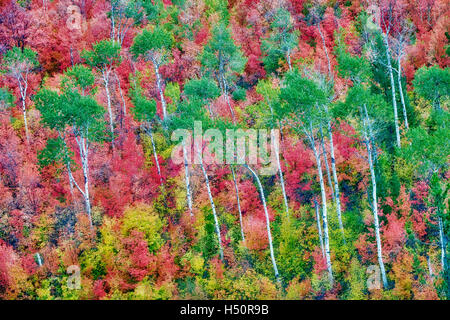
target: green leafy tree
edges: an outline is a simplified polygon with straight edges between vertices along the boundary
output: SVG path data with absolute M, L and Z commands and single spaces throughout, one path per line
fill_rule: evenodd
M 158 90 L 159 91 L 163 114 L 163 120 L 167 119 L 166 101 L 164 97 L 163 82 L 160 71 L 160 67 L 167 63 L 171 54 L 171 50 L 174 41 L 172 33 L 166 30 L 163 26 L 158 25 L 156 26 L 151 26 L 143 31 L 135 37 L 130 51 L 134 56 L 136 58 L 142 57 L 144 60 L 152 62 L 156 76 L 156 82 Z
M 160 179 L 161 184 L 163 184 L 163 180 L 162 176 L 155 144 L 153 134 L 153 127 L 156 121 L 155 117 L 156 113 L 156 101 L 153 99 L 149 99 L 144 95 L 139 79 L 135 76 L 132 82 L 133 84 L 129 94 L 132 102 L 134 106 L 133 110 L 133 114 L 136 120 L 140 121 L 142 123 L 141 128 L 150 136 L 155 162 L 158 172 Z
M 413 83 L 415 90 L 419 95 L 432 102 L 433 106 L 439 110 L 441 109 L 441 101 L 446 98 L 450 97 L 450 68 L 443 69 L 437 66 L 428 67 L 424 66 L 416 71 L 415 76 Z
M 235 75 L 243 72 L 248 59 L 243 54 L 239 47 L 233 41 L 230 30 L 224 22 L 220 22 L 213 28 L 211 38 L 206 45 L 203 52 L 200 57 L 201 65 L 217 80 L 222 94 L 224 94 L 234 123 L 236 122 L 235 116 L 229 98 L 229 93 L 231 85 L 235 80 Z
M 111 39 L 122 45 L 127 32 L 131 27 L 140 25 L 144 17 L 144 12 L 143 5 L 141 0 L 111 0 L 111 9 L 108 13 L 111 23 Z M 146 2 L 152 2 L 150 1 L 143 1 Z
M 294 29 L 294 26 L 292 22 L 292 17 L 289 11 L 283 8 L 279 8 L 272 18 L 271 24 L 272 34 L 262 42 L 262 50 L 265 54 L 263 61 L 266 71 L 270 73 L 276 71 L 279 67 L 279 62 L 281 58 L 286 61 L 290 70 L 292 70 L 291 56 L 293 51 L 298 45 L 298 31 Z
M 61 93 L 45 88 L 41 89 L 34 98 L 36 106 L 41 113 L 41 120 L 43 125 L 55 131 L 59 136 L 55 139 L 50 139 L 45 147 L 40 153 L 39 158 L 41 165 L 48 165 L 52 163 L 60 163 L 66 167 L 68 173 L 70 186 L 75 186 L 83 197 L 87 213 L 92 227 L 91 206 L 89 191 L 89 155 L 90 147 L 93 142 L 103 142 L 106 138 L 103 116 L 103 108 L 86 92 L 91 90 L 93 85 L 93 76 L 88 68 L 81 66 L 75 66 L 67 71 L 63 80 L 63 88 Z M 79 149 L 84 184 L 78 183 L 73 175 L 74 153 L 69 149 L 68 140 L 70 136 L 74 138 Z
M 0 73 L 5 74 L 10 77 L 11 77 L 16 81 L 19 88 L 20 95 L 20 99 L 22 103 L 22 109 L 25 131 L 27 142 L 30 142 L 30 137 L 27 118 L 27 110 L 26 101 L 28 93 L 29 79 L 30 74 L 38 67 L 39 63 L 37 59 L 37 53 L 29 48 L 25 48 L 13 47 L 4 54 L 2 63 L 0 66 Z
M 326 191 L 322 171 L 322 163 L 320 153 L 316 143 L 318 139 L 318 132 L 324 121 L 324 114 L 322 106 L 328 102 L 326 92 L 314 81 L 304 76 L 299 71 L 295 70 L 286 74 L 284 81 L 284 86 L 281 90 L 280 96 L 284 104 L 276 111 L 282 119 L 293 119 L 293 123 L 294 129 L 305 135 L 315 156 L 320 185 L 322 202 L 322 212 L 325 255 L 330 283 L 333 283 L 332 265 L 330 255 Z
M 112 137 L 114 134 L 114 122 L 112 109 L 111 94 L 109 89 L 109 85 L 111 80 L 111 75 L 115 67 L 120 64 L 121 60 L 120 50 L 121 50 L 120 44 L 112 40 L 101 40 L 93 45 L 92 50 L 85 50 L 81 53 L 81 57 L 84 59 L 85 63 L 91 67 L 96 69 L 101 76 L 104 85 L 107 98 L 107 106 L 109 117 L 109 124 Z
M 13 94 L 6 88 L 0 88 L 0 112 L 8 109 L 14 106 L 15 102 L 15 98 Z

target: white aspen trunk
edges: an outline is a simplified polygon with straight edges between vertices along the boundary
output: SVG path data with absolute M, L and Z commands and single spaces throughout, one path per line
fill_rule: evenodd
M 77 143 L 79 147 L 81 161 L 84 180 L 84 192 L 79 191 L 82 193 L 85 203 L 85 207 L 89 218 L 91 230 L 93 227 L 91 212 L 91 207 L 89 193 L 89 175 L 88 154 L 88 150 L 85 138 L 83 134 L 82 136 L 77 139 Z
M 316 219 L 317 223 L 319 237 L 322 254 L 322 255 L 325 259 L 325 251 L 323 241 L 323 236 L 322 232 L 321 221 L 319 211 L 319 207 L 318 203 L 316 199 L 314 199 L 314 203 Z
M 235 124 L 236 122 L 235 115 L 231 105 L 228 93 L 228 89 L 227 85 L 226 80 L 223 74 L 220 75 L 222 75 L 222 79 L 224 88 L 224 92 L 227 104 L 229 108 L 230 112 L 232 116 L 233 123 Z
M 36 253 L 36 254 L 38 265 L 40 268 L 42 265 L 42 261 L 41 257 L 39 253 Z
M 238 208 L 240 223 L 241 234 L 242 240 L 245 244 L 245 236 L 243 226 L 243 221 L 241 208 L 240 203 L 239 192 L 234 170 L 233 166 L 230 166 L 231 168 L 232 175 L 236 193 L 237 204 Z
M 310 134 L 307 134 L 309 138 L 312 149 L 316 160 L 319 179 L 321 191 L 322 209 L 323 230 L 324 236 L 325 254 L 328 273 L 330 283 L 333 284 L 333 277 L 331 260 L 330 255 L 329 234 L 328 230 L 327 209 L 327 203 L 325 187 L 322 171 L 321 159 L 317 149 L 315 145 L 315 140 L 312 129 L 311 130 Z
M 443 225 L 441 217 L 438 218 L 439 232 L 440 241 L 441 257 L 441 262 L 442 270 L 444 271 L 446 270 L 445 257 L 445 242 L 443 229 Z
M 210 187 L 209 180 L 206 170 L 203 163 L 203 157 L 198 145 L 197 146 L 197 152 L 199 153 L 200 165 L 205 179 L 205 183 L 207 188 L 207 191 L 211 206 L 214 219 L 215 223 L 215 230 L 218 238 L 220 259 L 223 261 L 224 259 L 222 243 L 221 238 L 220 228 L 217 215 L 215 206 Z
M 164 96 L 164 95 L 161 82 L 161 76 L 159 72 L 159 68 L 157 63 L 153 58 L 152 60 L 157 80 L 157 85 L 160 96 L 161 103 L 163 114 L 163 120 L 166 120 L 167 116 L 166 103 Z
M 399 90 L 401 101 L 403 112 L 404 119 L 405 123 L 405 128 L 408 129 L 409 129 L 409 125 L 407 116 L 406 107 L 405 101 L 403 93 L 401 78 L 401 61 L 400 56 L 401 58 L 400 54 L 397 60 L 398 60 L 398 76 L 397 78 L 398 82 Z
M 392 98 L 392 102 L 394 110 L 394 122 L 396 135 L 396 139 L 397 147 L 400 148 L 401 146 L 399 129 L 398 120 L 398 112 L 396 98 L 395 82 L 394 81 L 392 66 L 391 62 L 389 46 L 388 37 L 385 33 L 383 36 L 385 46 L 386 56 L 389 74 L 391 86 Z
M 184 141 L 183 141 L 182 145 L 183 151 L 183 155 L 185 171 L 185 175 L 186 193 L 188 206 L 191 218 L 193 216 L 192 205 L 192 198 L 190 186 L 189 167 L 187 156 L 186 147 Z
M 264 192 L 262 185 L 258 176 L 254 170 L 250 168 L 247 164 L 244 164 L 244 168 L 245 167 L 251 172 L 255 179 L 258 185 L 260 192 L 262 202 L 265 214 L 267 231 L 271 258 L 273 266 L 274 272 L 275 277 L 279 283 L 281 282 L 275 258 L 273 246 L 271 233 L 269 216 L 265 199 Z
M 323 133 L 322 126 L 320 126 L 320 148 L 322 152 L 321 153 L 323 157 L 325 165 L 326 172 L 327 176 L 328 184 L 330 186 L 332 198 L 334 202 L 335 200 L 335 195 L 333 185 L 331 179 L 330 169 L 329 169 L 327 153 L 325 146 Z
M 367 150 L 368 156 L 368 160 L 370 171 L 372 186 L 372 207 L 373 211 L 375 232 L 377 247 L 377 255 L 381 274 L 384 288 L 387 289 L 388 287 L 387 279 L 383 260 L 382 253 L 382 247 L 380 233 L 377 204 L 377 188 L 376 179 L 373 160 L 372 156 L 373 154 L 372 150 L 371 141 L 368 135 L 372 136 L 372 132 L 370 122 L 368 115 L 366 106 L 364 104 L 365 113 L 366 117 L 364 123 L 365 131 L 364 129 L 365 142 Z M 369 131 L 369 135 L 367 134 L 367 130 Z
M 28 84 L 26 79 L 24 79 L 24 83 L 23 85 L 19 78 L 17 78 L 17 79 L 19 86 L 19 90 L 21 95 L 22 105 L 22 110 L 24 121 L 24 125 L 27 143 L 30 143 L 30 136 L 28 126 L 27 116 L 26 103 L 26 96 Z
M 282 169 L 281 167 L 279 153 L 278 141 L 276 141 L 273 131 L 271 131 L 271 136 L 272 142 L 274 146 L 276 158 L 280 180 L 284 202 L 286 215 L 287 216 L 289 215 L 289 211 L 287 195 L 286 196 L 285 186 Z
M 428 269 L 430 277 L 430 279 L 433 279 L 433 272 L 431 263 L 429 255 L 427 255 L 427 261 Z
M 342 211 L 341 207 L 340 196 L 339 183 L 337 175 L 335 159 L 334 148 L 332 129 L 331 123 L 332 122 L 328 121 L 328 127 L 329 139 L 330 147 L 331 163 L 331 167 L 333 176 L 334 184 L 335 200 L 337 213 L 339 224 L 343 236 L 344 244 L 345 242 L 345 232 L 342 219 Z
M 287 59 L 289 70 L 290 71 L 292 70 L 291 59 L 290 50 L 288 50 L 286 56 L 287 54 Z
M 112 141 L 114 142 L 114 131 L 113 118 L 111 102 L 111 98 L 109 88 L 109 75 L 107 71 L 102 71 L 105 90 L 107 98 L 107 105 L 109 117 L 109 124 L 112 137 Z
M 163 180 L 159 163 L 158 156 L 156 151 L 156 147 L 154 141 L 151 124 L 149 124 L 147 131 L 150 137 L 152 146 L 152 149 L 155 161 L 155 164 L 157 168 L 158 174 L 160 178 L 160 182 L 163 186 Z

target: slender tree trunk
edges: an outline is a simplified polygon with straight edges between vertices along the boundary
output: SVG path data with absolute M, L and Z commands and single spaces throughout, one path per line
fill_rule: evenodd
M 183 140 L 183 146 L 182 144 L 183 151 L 183 155 L 185 171 L 185 181 L 186 187 L 187 201 L 190 214 L 191 218 L 193 216 L 192 205 L 192 195 L 190 185 L 189 166 L 187 156 L 186 147 Z
M 397 147 L 400 148 L 401 146 L 399 129 L 398 120 L 398 112 L 396 98 L 396 93 L 392 67 L 389 47 L 388 36 L 385 34 L 383 34 L 383 40 L 384 38 L 386 56 L 389 74 L 391 86 L 392 98 L 392 102 L 394 110 L 394 122 L 396 135 L 396 139 Z
M 292 70 L 291 59 L 290 49 L 289 51 L 288 49 L 286 56 L 287 54 L 287 59 L 289 70 L 290 71 Z
M 243 221 L 241 208 L 240 203 L 239 192 L 234 170 L 233 166 L 230 166 L 232 174 L 234 184 L 236 193 L 237 205 L 239 214 L 240 224 L 241 234 L 242 240 L 245 244 L 245 237 L 243 225 Z
M 375 232 L 377 247 L 377 253 L 379 265 L 382 277 L 383 285 L 386 290 L 388 287 L 386 274 L 382 254 L 382 246 L 381 242 L 379 222 L 377 205 L 377 189 L 376 178 L 375 174 L 372 148 L 371 143 L 369 136 L 372 136 L 372 132 L 370 122 L 368 115 L 366 106 L 364 105 L 366 117 L 364 123 L 365 123 L 364 127 L 367 128 L 364 130 L 366 149 L 367 147 L 368 160 L 370 171 L 372 186 L 372 207 L 373 211 Z M 366 132 L 369 131 L 369 133 Z
M 157 85 L 160 96 L 161 103 L 163 114 L 163 120 L 166 120 L 167 116 L 166 103 L 164 96 L 163 89 L 162 90 L 161 76 L 159 70 L 158 63 L 157 65 L 156 61 L 152 60 L 157 80 Z
M 322 153 L 321 151 L 324 160 L 327 177 L 329 187 L 330 185 L 331 193 L 333 201 L 335 201 L 335 195 L 333 185 L 331 180 L 331 176 L 329 167 L 328 162 L 327 152 L 325 147 L 324 138 L 322 127 L 321 125 L 320 128 L 320 146 Z
M 284 179 L 280 161 L 278 141 L 276 141 L 274 134 L 272 130 L 271 135 L 272 142 L 274 146 L 277 163 L 280 180 L 284 202 L 286 215 L 288 216 L 289 214 L 289 210 L 288 201 L 286 193 Z
M 214 219 L 215 223 L 215 230 L 218 238 L 220 259 L 223 261 L 224 260 L 223 249 L 222 245 L 220 228 L 216 211 L 216 207 L 215 206 L 214 201 L 210 187 L 208 175 L 204 166 L 202 153 L 201 152 L 198 145 L 197 146 L 197 151 L 200 155 L 199 160 L 200 158 L 200 165 L 205 179 L 205 183 L 207 188 L 207 191 L 211 206 Z
M 113 115 L 112 111 L 111 98 L 109 88 L 109 76 L 107 72 L 108 71 L 103 71 L 103 79 L 105 87 L 105 90 L 107 98 L 107 105 L 109 117 L 109 122 L 112 138 L 113 144 L 114 142 L 114 132 Z
M 333 137 L 332 130 L 331 121 L 328 121 L 328 129 L 330 148 L 331 161 L 331 165 L 334 183 L 334 187 L 336 207 L 339 224 L 343 238 L 345 244 L 345 233 L 342 218 L 342 213 L 340 197 L 339 183 L 337 175 L 335 158 L 334 149 Z
M 333 277 L 331 260 L 330 255 L 329 234 L 328 230 L 327 209 L 327 203 L 325 187 L 322 171 L 321 157 L 315 145 L 315 139 L 313 135 L 312 127 L 309 134 L 307 133 L 316 161 L 319 179 L 321 191 L 322 205 L 322 213 L 323 227 L 325 250 L 325 254 L 327 267 L 329 278 L 330 283 L 333 283 Z
M 322 254 L 322 255 L 325 259 L 325 251 L 323 241 L 323 236 L 322 232 L 321 221 L 319 211 L 319 206 L 317 201 L 314 197 L 314 205 L 316 217 L 317 224 L 319 237 Z
M 236 122 L 235 115 L 232 107 L 231 104 L 228 93 L 228 88 L 225 77 L 224 77 L 223 73 L 221 74 L 223 83 L 225 98 L 231 114 L 233 123 L 235 124 Z
M 89 194 L 89 174 L 88 153 L 88 149 L 85 137 L 85 134 L 77 138 L 77 143 L 79 147 L 81 161 L 84 180 L 84 191 L 81 191 L 78 185 L 76 185 L 79 189 L 83 196 L 85 204 L 86 211 L 88 215 L 91 229 L 93 228 L 90 199 Z
M 255 179 L 258 185 L 260 192 L 262 202 L 265 213 L 267 231 L 271 258 L 273 266 L 274 272 L 275 277 L 279 283 L 281 282 L 275 258 L 273 246 L 271 233 L 269 216 L 265 199 L 264 192 L 262 185 L 258 176 L 254 170 L 250 168 L 247 164 L 244 164 L 244 168 L 245 167 L 251 172 Z
M 439 232 L 440 241 L 441 255 L 441 262 L 442 270 L 444 271 L 446 270 L 445 257 L 445 246 L 446 248 L 445 241 L 443 227 L 443 223 L 441 217 L 438 218 Z
M 30 136 L 28 126 L 27 116 L 26 103 L 26 96 L 28 84 L 26 79 L 24 79 L 24 83 L 23 85 L 19 78 L 17 78 L 17 79 L 19 86 L 19 90 L 21 95 L 22 105 L 22 111 L 23 115 L 25 132 L 26 138 L 28 145 L 30 142 Z
M 150 123 L 147 130 L 151 140 L 153 153 L 155 161 L 155 164 L 157 168 L 158 174 L 160 178 L 160 182 L 162 186 L 163 184 L 163 180 L 160 167 L 157 153 L 152 131 L 152 127 Z
M 429 255 L 427 253 L 427 263 L 429 274 L 431 281 L 433 278 L 433 272 L 431 263 Z
M 407 114 L 405 100 L 404 98 L 402 85 L 401 78 L 401 61 L 400 56 L 399 54 L 398 61 L 398 75 L 397 79 L 398 81 L 399 90 L 401 101 L 403 112 L 404 119 L 405 123 L 405 128 L 409 130 L 409 126 Z

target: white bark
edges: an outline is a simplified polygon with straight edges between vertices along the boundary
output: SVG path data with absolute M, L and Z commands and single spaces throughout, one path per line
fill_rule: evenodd
M 27 116 L 26 103 L 26 99 L 28 84 L 28 73 L 26 73 L 24 78 L 20 73 L 17 77 L 17 79 L 21 96 L 22 104 L 22 110 L 24 121 L 24 125 L 27 142 L 28 143 L 30 143 L 30 136 L 28 126 Z
M 245 236 L 243 226 L 243 221 L 241 208 L 240 203 L 239 192 L 237 183 L 233 166 L 230 166 L 231 168 L 232 175 L 236 193 L 237 205 L 239 214 L 240 224 L 241 234 L 242 240 L 245 244 Z
M 321 157 L 316 147 L 315 143 L 315 139 L 313 135 L 312 125 L 310 124 L 310 133 L 305 132 L 309 139 L 311 147 L 313 151 L 316 161 L 321 191 L 322 209 L 323 231 L 324 235 L 325 255 L 327 267 L 328 275 L 330 283 L 333 283 L 333 277 L 331 260 L 330 255 L 329 234 L 328 230 L 327 209 L 327 203 L 325 187 L 322 171 Z
M 365 143 L 367 150 L 368 156 L 368 160 L 370 171 L 372 186 L 372 207 L 374 219 L 375 234 L 376 238 L 377 248 L 377 255 L 382 278 L 384 288 L 386 289 L 388 287 L 386 274 L 382 254 L 382 247 L 380 233 L 377 204 L 377 188 L 375 172 L 374 167 L 373 156 L 372 158 L 373 152 L 371 142 L 372 131 L 370 121 L 367 110 L 366 106 L 364 105 L 365 112 L 364 129 L 365 127 L 364 133 Z
M 397 78 L 398 82 L 399 90 L 401 101 L 403 112 L 404 119 L 405 123 L 405 128 L 408 129 L 409 129 L 409 125 L 407 116 L 405 100 L 404 98 L 402 85 L 401 78 L 401 56 L 399 53 L 398 62 L 398 76 Z
M 271 258 L 273 266 L 275 278 L 276 278 L 278 282 L 281 282 L 275 258 L 273 246 L 271 233 L 269 216 L 265 199 L 264 192 L 262 185 L 258 176 L 254 170 L 250 168 L 247 164 L 244 164 L 244 168 L 245 167 L 251 172 L 255 179 L 258 185 L 260 192 L 262 202 L 265 214 L 267 231 Z
M 387 63 L 389 74 L 391 86 L 392 98 L 392 102 L 394 110 L 394 122 L 396 135 L 396 139 L 397 147 L 400 148 L 401 146 L 399 129 L 398 120 L 398 112 L 396 99 L 396 95 L 395 84 L 393 74 L 393 70 L 391 62 L 391 61 L 388 36 L 385 34 L 383 34 Z
M 185 180 L 186 188 L 187 202 L 191 218 L 193 216 L 192 205 L 192 195 L 190 185 L 189 166 L 187 156 L 186 147 L 183 140 L 182 149 L 183 147 L 183 155 L 185 171 Z
M 325 259 L 325 251 L 323 241 L 323 236 L 322 232 L 321 221 L 319 211 L 319 207 L 318 203 L 316 199 L 314 199 L 314 206 L 317 224 L 319 237 L 322 254 L 322 255 Z
M 438 218 L 439 232 L 440 241 L 441 257 L 441 262 L 442 270 L 444 271 L 446 270 L 445 257 L 445 242 L 443 228 L 443 223 L 441 217 Z
M 274 132 L 272 130 L 271 132 L 271 136 L 272 142 L 274 146 L 276 158 L 278 169 L 282 191 L 284 202 L 286 215 L 288 216 L 289 212 L 288 201 L 285 189 L 285 185 L 284 181 L 283 174 L 280 162 L 279 151 L 278 142 L 275 138 Z
M 335 200 L 335 195 L 333 185 L 331 181 L 331 176 L 329 167 L 328 162 L 327 152 L 325 146 L 323 133 L 322 126 L 320 128 L 320 148 L 322 152 L 321 153 L 323 157 L 325 165 L 326 172 L 327 176 L 328 184 L 330 186 L 332 198 L 334 202 Z
M 221 237 L 220 229 L 217 215 L 215 206 L 210 187 L 209 180 L 205 167 L 204 168 L 203 158 L 202 154 L 198 145 L 197 146 L 197 151 L 199 154 L 200 165 L 205 179 L 205 183 L 207 188 L 207 191 L 211 206 L 214 219 L 215 223 L 215 230 L 218 238 L 220 259 L 223 260 L 224 258 Z
M 337 213 L 339 224 L 343 237 L 344 243 L 345 241 L 345 232 L 342 220 L 342 213 L 340 197 L 339 183 L 337 175 L 335 158 L 334 149 L 333 137 L 332 130 L 331 121 L 328 121 L 328 130 L 330 147 L 331 163 L 331 167 L 333 176 L 334 184 L 335 200 Z
M 72 175 L 72 180 L 82 195 L 84 199 L 86 211 L 88 215 L 91 229 L 93 228 L 91 212 L 91 207 L 89 193 L 89 174 L 88 151 L 88 146 L 85 138 L 86 134 L 84 132 L 80 137 L 76 137 L 76 141 L 79 147 L 80 156 L 82 165 L 83 176 L 84 180 L 84 190 L 82 190 L 75 180 Z
M 154 69 L 156 76 L 157 79 L 156 80 L 158 89 L 160 96 L 161 103 L 163 114 L 163 120 L 166 120 L 167 116 L 166 103 L 164 96 L 163 89 L 162 90 L 161 76 L 159 71 L 159 67 L 157 61 L 154 59 L 152 59 L 152 64 L 153 62 Z
M 160 182 L 163 186 L 163 180 L 160 167 L 155 145 L 153 136 L 151 124 L 150 123 L 147 130 L 146 130 L 150 137 L 152 146 L 153 156 L 154 154 L 155 164 L 157 168 L 158 174 L 158 175 L 160 178 Z

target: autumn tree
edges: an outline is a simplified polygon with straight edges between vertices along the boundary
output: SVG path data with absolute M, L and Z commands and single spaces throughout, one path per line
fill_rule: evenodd
M 121 49 L 120 45 L 116 42 L 112 40 L 101 40 L 93 45 L 92 50 L 84 50 L 81 54 L 81 56 L 84 60 L 86 64 L 93 68 L 95 68 L 100 75 L 104 85 L 107 99 L 107 108 L 109 116 L 109 123 L 111 135 L 114 137 L 114 119 L 112 109 L 111 95 L 109 87 L 112 73 L 114 69 L 121 61 L 120 51 Z
M 270 36 L 262 42 L 262 50 L 266 55 L 263 60 L 267 72 L 275 72 L 279 67 L 279 60 L 282 59 L 286 61 L 290 70 L 292 70 L 292 65 L 291 58 L 293 50 L 298 46 L 298 30 L 295 30 L 290 12 L 284 8 L 278 8 L 271 19 L 271 23 L 270 24 L 272 31 Z
M 30 75 L 39 64 L 36 52 L 29 48 L 24 48 L 14 47 L 6 52 L 3 57 L 3 61 L 1 65 L 1 72 L 13 78 L 17 83 L 19 90 L 25 129 L 26 137 L 28 144 L 30 141 L 30 137 L 27 118 L 27 109 L 26 100 L 28 96 L 29 78 Z
M 371 76 L 370 67 L 367 60 L 362 57 L 354 56 L 349 53 L 342 47 L 338 54 L 338 71 L 340 76 L 352 79 L 354 84 L 347 95 L 346 102 L 336 109 L 337 114 L 344 117 L 350 115 L 358 120 L 359 129 L 362 136 L 362 143 L 366 148 L 367 154 L 365 158 L 369 166 L 370 172 L 372 190 L 371 191 L 371 207 L 373 212 L 378 261 L 383 282 L 384 288 L 388 288 L 386 273 L 383 258 L 380 230 L 377 188 L 376 164 L 378 152 L 376 143 L 378 131 L 386 122 L 386 105 L 379 95 L 374 95 L 367 87 L 367 83 Z
M 42 88 L 35 96 L 36 105 L 41 113 L 43 125 L 55 131 L 59 136 L 55 139 L 49 139 L 46 146 L 40 153 L 40 159 L 41 165 L 46 166 L 53 163 L 60 163 L 66 167 L 69 177 L 69 182 L 76 187 L 83 197 L 87 214 L 92 228 L 91 204 L 90 193 L 89 153 L 92 143 L 104 141 L 106 137 L 104 132 L 103 109 L 90 94 L 94 83 L 94 77 L 88 68 L 77 65 L 67 71 L 63 80 L 61 93 L 47 88 Z M 80 156 L 84 184 L 78 183 L 72 172 L 74 164 L 74 153 L 70 149 L 70 138 L 75 139 Z
M 200 57 L 202 65 L 217 81 L 223 95 L 224 95 L 234 123 L 236 122 L 235 114 L 231 105 L 229 94 L 236 74 L 241 74 L 245 67 L 247 60 L 238 46 L 233 41 L 229 27 L 224 22 L 220 22 L 215 26 L 213 28 L 212 35 L 205 47 Z
M 330 255 L 329 230 L 327 207 L 327 199 L 325 185 L 322 170 L 322 162 L 319 148 L 317 144 L 318 138 L 318 131 L 323 121 L 323 114 L 320 107 L 327 102 L 326 94 L 314 81 L 302 75 L 296 70 L 285 75 L 285 85 L 281 90 L 281 97 L 285 104 L 279 111 L 282 118 L 287 119 L 294 115 L 292 126 L 299 132 L 305 135 L 315 156 L 321 193 L 324 242 L 327 267 L 330 283 L 333 283 L 333 277 L 331 260 Z
M 156 77 L 156 83 L 160 97 L 163 114 L 163 120 L 166 120 L 168 115 L 167 113 L 166 102 L 164 95 L 163 85 L 163 81 L 160 70 L 161 66 L 165 65 L 170 57 L 171 53 L 171 48 L 173 44 L 173 35 L 162 26 L 160 25 L 153 26 L 151 25 L 135 37 L 130 51 L 134 56 L 136 58 L 142 57 L 143 59 L 152 63 Z
M 129 92 L 132 102 L 134 106 L 133 113 L 135 119 L 143 123 L 142 127 L 146 133 L 150 136 L 154 158 L 161 184 L 164 182 L 162 176 L 155 144 L 153 134 L 153 127 L 156 121 L 155 117 L 156 113 L 156 100 L 146 98 L 141 87 L 139 79 L 134 79 L 133 86 Z

